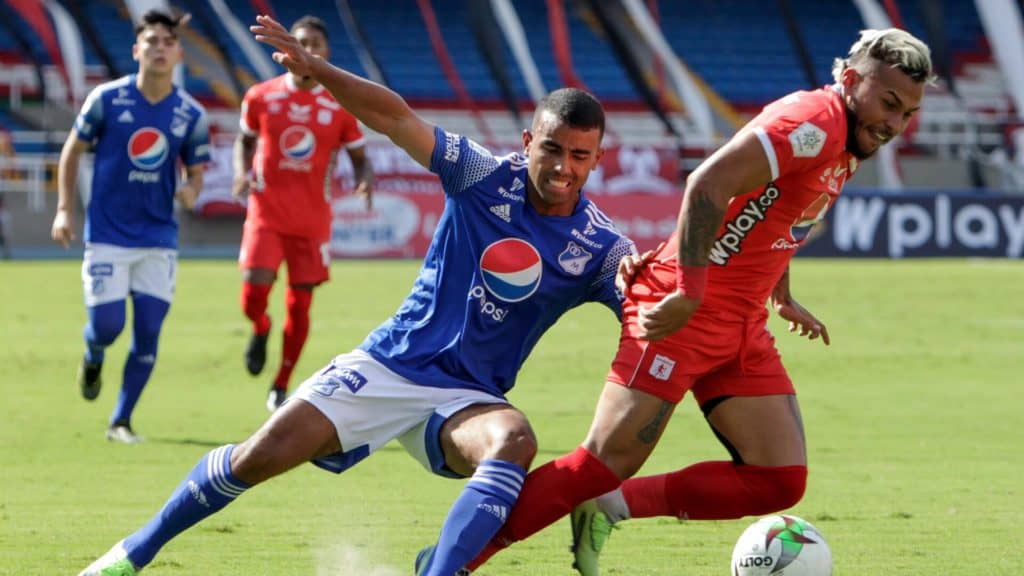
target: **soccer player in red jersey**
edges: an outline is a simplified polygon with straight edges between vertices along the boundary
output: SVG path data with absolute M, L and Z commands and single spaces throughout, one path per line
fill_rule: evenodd
M 901 29 L 863 31 L 846 58 L 835 60 L 833 85 L 791 94 L 770 104 L 688 177 L 676 233 L 646 259 L 623 259 L 619 280 L 627 291 L 620 344 L 586 440 L 577 449 L 531 472 L 509 519 L 490 545 L 468 568 L 474 569 L 501 548 L 532 534 L 573 510 L 575 566 L 585 576 L 598 574 L 597 556 L 613 522 L 621 519 L 660 516 L 694 519 L 729 519 L 770 513 L 795 505 L 805 492 L 807 466 L 804 433 L 794 389 L 767 328 L 766 302 L 802 336 L 830 343 L 827 328 L 791 296 L 788 264 L 812 224 L 822 217 L 860 163 L 904 130 L 921 104 L 925 85 L 933 79 L 930 52 L 925 44 Z M 631 479 L 653 450 L 675 408 L 687 391 L 692 391 L 714 433 L 728 451 L 732 460 L 700 462 L 667 474 Z
M 334 165 L 338 149 L 344 147 L 351 158 L 356 179 L 356 193 L 365 196 L 369 207 L 374 173 L 365 153 L 365 141 L 355 118 L 340 106 L 333 96 L 313 79 L 288 73 L 249 88 L 244 98 L 240 122 L 241 132 L 234 147 L 234 195 L 249 197 L 239 260 L 243 272 L 242 309 L 254 328 L 245 355 L 247 371 L 256 376 L 263 370 L 271 321 L 266 312 L 268 298 L 282 260 L 287 263 L 286 318 L 283 331 L 282 360 L 267 397 L 267 408 L 273 412 L 285 399 L 291 373 L 299 357 L 309 331 L 309 314 L 313 288 L 329 279 L 329 245 L 331 222 L 329 172 Z M 327 59 L 329 52 L 327 29 L 322 19 L 304 15 L 290 29 L 307 51 Z

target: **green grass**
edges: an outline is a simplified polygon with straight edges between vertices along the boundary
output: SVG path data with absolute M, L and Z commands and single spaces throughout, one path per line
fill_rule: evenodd
M 773 321 L 781 351 L 800 392 L 812 465 L 807 495 L 792 512 L 813 521 L 830 541 L 838 575 L 1024 575 L 1024 540 L 1017 524 L 1024 510 L 1024 472 L 1021 389 L 1024 342 L 1024 267 L 1013 261 L 802 261 L 793 264 L 794 295 L 827 323 L 834 342 L 830 348 L 789 335 Z M 149 440 L 138 446 L 108 445 L 102 435 L 116 395 L 129 335 L 124 333 L 108 353 L 103 394 L 95 403 L 82 402 L 74 383 L 84 320 L 78 262 L 0 263 L 0 369 L 3 375 L 0 432 L 0 575 L 74 574 L 153 514 L 197 459 L 212 447 L 246 438 L 266 418 L 263 402 L 269 376 L 253 379 L 244 372 L 241 356 L 248 332 L 237 303 L 238 273 L 232 262 L 183 262 L 177 296 L 163 334 L 158 366 L 135 415 L 136 429 Z M 408 575 L 416 550 L 433 539 L 462 482 L 431 477 L 396 446 L 391 445 L 340 478 L 308 465 L 245 494 L 239 501 L 170 543 L 146 571 L 146 575 Z M 617 339 L 616 322 L 598 305 L 572 312 L 541 341 L 510 398 L 530 416 L 542 444 L 537 465 L 573 448 L 584 436 Z M 417 270 L 415 262 L 351 262 L 335 264 L 332 283 L 317 292 L 312 332 L 294 382 L 360 342 L 363 336 L 396 308 Z M 602 564 L 607 575 L 726 575 L 732 544 L 749 521 L 685 522 L 663 519 L 630 522 L 613 535 Z M 480 574 L 571 574 L 568 523 L 564 521 L 496 557 Z M 701 459 L 725 457 L 691 401 L 687 399 L 644 472 L 667 471 Z M 281 327 L 281 287 L 273 295 L 272 313 Z M 281 336 L 274 332 L 269 372 L 275 368 Z

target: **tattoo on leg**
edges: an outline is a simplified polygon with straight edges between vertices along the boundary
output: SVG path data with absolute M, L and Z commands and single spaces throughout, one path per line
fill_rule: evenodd
M 668 418 L 675 404 L 667 402 L 663 402 L 657 413 L 652 420 L 639 431 L 638 435 L 638 439 L 645 444 L 653 444 L 657 442 L 664 423 Z

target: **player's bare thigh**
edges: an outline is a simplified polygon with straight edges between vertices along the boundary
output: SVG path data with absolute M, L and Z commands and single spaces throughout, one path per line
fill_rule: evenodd
M 275 282 L 277 274 L 275 270 L 264 268 L 246 268 L 242 272 L 243 281 L 250 284 L 259 285 L 269 285 Z
M 781 395 L 761 396 L 734 396 L 723 401 L 715 407 L 707 417 L 709 422 L 737 451 L 745 464 L 768 466 L 806 465 L 806 448 L 803 424 L 796 395 Z
M 447 466 L 460 475 L 471 476 L 481 461 L 487 459 L 498 459 L 515 463 L 527 470 L 537 452 L 537 439 L 525 415 L 513 406 L 506 404 L 474 404 L 452 415 L 443 425 L 440 432 L 442 448 Z
M 239 479 L 250 484 L 255 484 L 287 471 L 303 463 L 339 452 L 342 448 L 334 425 L 322 412 L 306 401 L 296 398 L 286 403 L 265 422 L 259 430 L 238 446 L 232 453 L 231 462 L 232 471 Z
M 653 451 L 675 409 L 675 404 L 648 393 L 611 382 L 607 382 L 598 403 L 592 425 L 583 446 L 623 479 L 629 478 L 637 472 Z

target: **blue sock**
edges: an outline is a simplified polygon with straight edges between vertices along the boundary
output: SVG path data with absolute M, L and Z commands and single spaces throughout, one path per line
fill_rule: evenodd
M 442 528 L 438 542 L 427 566 L 419 574 L 426 576 L 450 576 L 473 560 L 503 525 L 518 497 L 527 471 L 517 464 L 500 460 L 484 460 L 480 465 L 452 506 Z
M 142 528 L 124 540 L 123 546 L 134 566 L 139 570 L 150 563 L 161 548 L 174 537 L 200 521 L 220 510 L 244 492 L 250 485 L 234 477 L 230 469 L 230 456 L 235 446 L 231 444 L 214 449 L 204 456 L 172 494 L 160 512 Z
M 124 367 L 122 387 L 109 423 L 130 422 L 133 411 L 149 379 L 155 364 L 160 330 L 169 308 L 168 302 L 147 295 L 133 295 L 133 342 Z
M 125 319 L 125 300 L 120 300 L 93 306 L 87 308 L 88 320 L 83 330 L 83 335 L 86 346 L 85 360 L 92 364 L 101 364 L 104 360 L 104 351 L 106 347 L 113 343 L 124 327 Z

